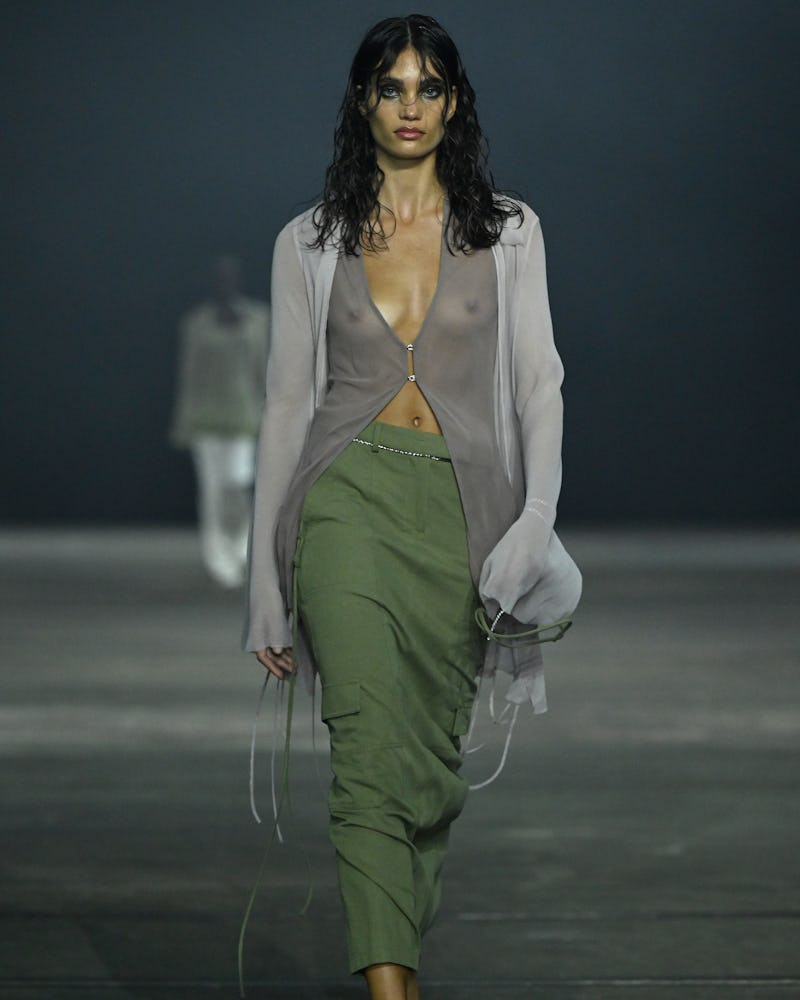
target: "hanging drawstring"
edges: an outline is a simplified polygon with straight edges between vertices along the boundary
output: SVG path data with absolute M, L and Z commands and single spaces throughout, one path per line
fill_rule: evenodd
M 514 648 L 521 646 L 538 645 L 546 643 L 560 641 L 573 624 L 572 619 L 566 618 L 544 625 L 534 625 L 517 632 L 497 632 L 497 625 L 500 619 L 506 612 L 500 610 L 490 626 L 487 618 L 485 609 L 480 605 L 473 614 L 477 625 L 486 637 L 502 646 Z
M 470 790 L 479 790 L 492 783 L 501 773 L 507 760 L 511 739 L 521 705 L 524 701 L 531 700 L 536 715 L 546 710 L 543 681 L 540 675 L 532 678 L 517 676 L 506 695 L 506 705 L 498 715 L 495 709 L 495 695 L 497 666 L 495 662 L 488 702 L 490 718 L 493 724 L 501 726 L 513 703 L 513 712 L 509 723 L 500 762 L 494 773 L 486 780 L 469 786 Z M 474 615 L 477 624 L 487 641 L 513 649 L 560 641 L 572 625 L 572 619 L 562 619 L 547 625 L 527 627 L 518 632 L 499 632 L 497 626 L 505 612 L 499 608 L 490 625 L 485 608 L 479 605 Z M 470 747 L 477 719 L 477 706 L 481 691 L 481 678 L 479 682 L 464 751 L 465 755 L 480 749 L 484 744 L 474 748 Z
M 478 712 L 483 680 L 482 673 L 478 678 L 477 686 L 470 715 L 470 720 L 462 751 L 462 757 L 480 750 L 486 743 L 479 744 L 477 747 L 472 748 L 471 743 L 474 733 Z
M 249 787 L 250 805 L 251 811 L 257 823 L 261 824 L 261 819 L 258 813 L 255 802 L 255 783 L 254 772 L 257 729 L 261 709 L 271 673 L 267 671 L 260 692 L 255 715 L 252 726 L 250 752 L 249 781 Z
M 283 844 L 283 838 L 279 823 L 279 814 L 275 775 L 275 768 L 277 753 L 277 746 L 280 734 L 280 725 L 284 694 L 284 686 L 280 684 L 275 699 L 275 709 L 273 723 L 272 741 L 270 759 L 270 778 L 273 819 L 276 837 L 279 843 Z
M 509 750 L 512 734 L 520 706 L 516 704 L 514 708 L 499 765 L 493 774 L 486 780 L 469 786 L 469 790 L 473 791 L 481 789 L 492 783 L 501 773 L 505 765 Z M 495 707 L 496 674 L 493 674 L 489 697 L 489 712 L 491 720 L 494 725 L 501 725 L 512 703 L 507 702 L 500 714 L 496 714 Z M 467 736 L 467 746 L 469 746 L 477 714 L 477 706 L 481 691 L 482 677 L 480 677 L 473 708 L 473 714 Z M 482 743 L 478 747 L 467 749 L 464 753 L 472 753 L 482 748 L 486 743 Z
M 477 784 L 468 786 L 471 791 L 482 789 L 492 783 L 501 773 L 505 765 L 512 735 L 518 716 L 520 705 L 516 704 L 514 709 L 508 729 L 503 751 L 499 765 L 493 774 L 487 779 Z M 500 718 L 504 715 L 506 710 L 505 709 Z
M 266 865 L 273 843 L 277 839 L 282 843 L 279 821 L 285 798 L 289 802 L 288 791 L 288 746 L 291 734 L 291 715 L 296 672 L 296 665 L 289 681 L 289 705 L 287 713 L 286 741 L 281 782 L 280 796 L 274 795 L 274 777 L 273 781 L 273 810 L 274 818 L 270 838 L 264 850 L 254 884 L 247 903 L 240 928 L 237 950 L 237 966 L 240 997 L 245 998 L 243 967 L 243 957 L 244 939 L 255 899 L 261 884 Z M 280 685 L 276 697 L 276 710 L 281 706 L 283 685 Z M 254 808 L 254 794 L 251 800 L 251 808 Z M 262 686 L 262 695 L 266 687 L 266 680 Z M 254 753 L 254 741 L 250 746 Z M 251 760 L 251 776 L 254 770 Z M 256 819 L 260 821 L 255 811 Z
M 288 683 L 289 690 L 285 716 L 286 720 L 283 756 L 279 793 L 276 789 L 275 766 L 280 717 L 284 699 L 284 683 L 279 684 L 277 693 L 271 757 L 271 773 L 273 824 L 270 838 L 264 850 L 254 885 L 251 891 L 240 928 L 237 951 L 238 978 L 240 997 L 245 998 L 243 967 L 243 956 L 244 940 L 251 913 L 274 841 L 283 842 L 279 821 L 285 804 L 291 822 L 293 818 L 289 785 L 289 769 L 291 733 L 298 666 L 296 654 L 298 639 L 298 583 L 297 564 L 299 559 L 300 539 L 296 553 L 293 580 L 292 668 Z M 255 807 L 254 794 L 254 761 L 256 728 L 262 700 L 269 678 L 268 676 L 262 686 L 256 712 L 251 741 L 250 785 L 251 807 L 257 822 L 261 822 Z M 308 890 L 300 914 L 305 914 L 313 896 L 313 879 L 309 856 L 300 837 L 299 841 L 308 874 Z

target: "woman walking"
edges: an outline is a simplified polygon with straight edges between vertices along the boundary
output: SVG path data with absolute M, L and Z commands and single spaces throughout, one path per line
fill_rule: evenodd
M 450 825 L 462 810 L 468 788 L 460 774 L 460 739 L 468 730 L 478 674 L 504 665 L 514 676 L 512 700 L 544 706 L 537 645 L 511 648 L 484 641 L 474 615 L 482 607 L 497 631 L 546 625 L 572 612 L 580 595 L 580 576 L 553 531 L 560 478 L 562 368 L 551 337 L 540 226 L 530 207 L 496 193 L 484 161 L 473 93 L 454 43 L 434 18 L 415 15 L 381 21 L 368 32 L 353 61 L 321 204 L 290 222 L 275 242 L 272 285 L 273 331 L 257 465 L 246 647 L 280 680 L 296 668 L 309 679 L 320 673 L 323 717 L 331 736 L 330 835 L 336 851 L 351 971 L 364 973 L 372 1000 L 416 1000 L 420 941 L 435 917 Z

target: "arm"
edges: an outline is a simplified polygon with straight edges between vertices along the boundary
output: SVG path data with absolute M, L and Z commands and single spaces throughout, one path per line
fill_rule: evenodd
M 270 333 L 271 320 L 269 306 L 265 304 L 261 306 L 259 317 L 259 336 L 254 345 L 254 358 L 253 375 L 256 380 L 256 388 L 259 393 L 263 391 L 265 384 L 267 361 L 269 355 Z
M 249 590 L 243 648 L 256 652 L 263 665 L 267 648 L 284 649 L 291 645 L 291 632 L 279 584 L 279 574 L 275 549 L 275 532 L 277 520 L 301 454 L 310 421 L 314 379 L 314 356 L 311 315 L 299 251 L 290 225 L 283 230 L 276 241 L 272 271 L 272 330 L 266 381 L 266 397 L 258 443 L 248 586 Z
M 529 621 L 530 609 L 521 610 L 521 601 L 536 585 L 546 569 L 561 482 L 562 399 L 560 389 L 563 377 L 563 368 L 554 343 L 547 290 L 544 245 L 539 220 L 533 215 L 531 234 L 517 250 L 516 270 L 511 277 L 513 291 L 509 296 L 509 322 L 511 326 L 511 347 L 512 387 L 522 450 L 526 496 L 524 509 L 487 558 L 482 570 L 479 589 L 482 598 L 490 607 L 496 604 L 522 621 Z

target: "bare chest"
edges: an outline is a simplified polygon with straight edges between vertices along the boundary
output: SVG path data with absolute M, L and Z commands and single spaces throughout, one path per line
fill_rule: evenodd
M 390 239 L 388 249 L 378 252 L 365 252 L 363 256 L 364 267 L 370 294 L 375 305 L 395 334 L 405 343 L 412 343 L 420 331 L 432 303 L 438 284 L 441 250 L 441 229 L 436 227 L 414 235 L 398 232 Z

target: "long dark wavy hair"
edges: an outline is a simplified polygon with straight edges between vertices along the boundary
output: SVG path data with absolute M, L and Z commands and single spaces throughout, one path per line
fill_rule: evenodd
M 506 219 L 516 217 L 521 225 L 523 214 L 519 206 L 496 190 L 487 160 L 487 145 L 480 128 L 475 109 L 475 97 L 456 46 L 448 34 L 433 17 L 415 14 L 383 19 L 368 31 L 355 54 L 335 130 L 333 159 L 326 172 L 323 196 L 312 217 L 318 234 L 311 246 L 324 247 L 330 240 L 351 255 L 359 248 L 378 250 L 386 248 L 386 236 L 380 217 L 379 193 L 384 176 L 377 163 L 374 143 L 363 108 L 372 85 L 392 68 L 401 52 L 410 47 L 419 55 L 423 70 L 433 69 L 444 81 L 446 101 L 443 113 L 444 136 L 436 151 L 437 175 L 449 198 L 450 214 L 447 238 L 451 251 L 490 247 L 498 241 Z M 448 122 L 447 117 L 453 86 L 457 94 L 455 111 Z

